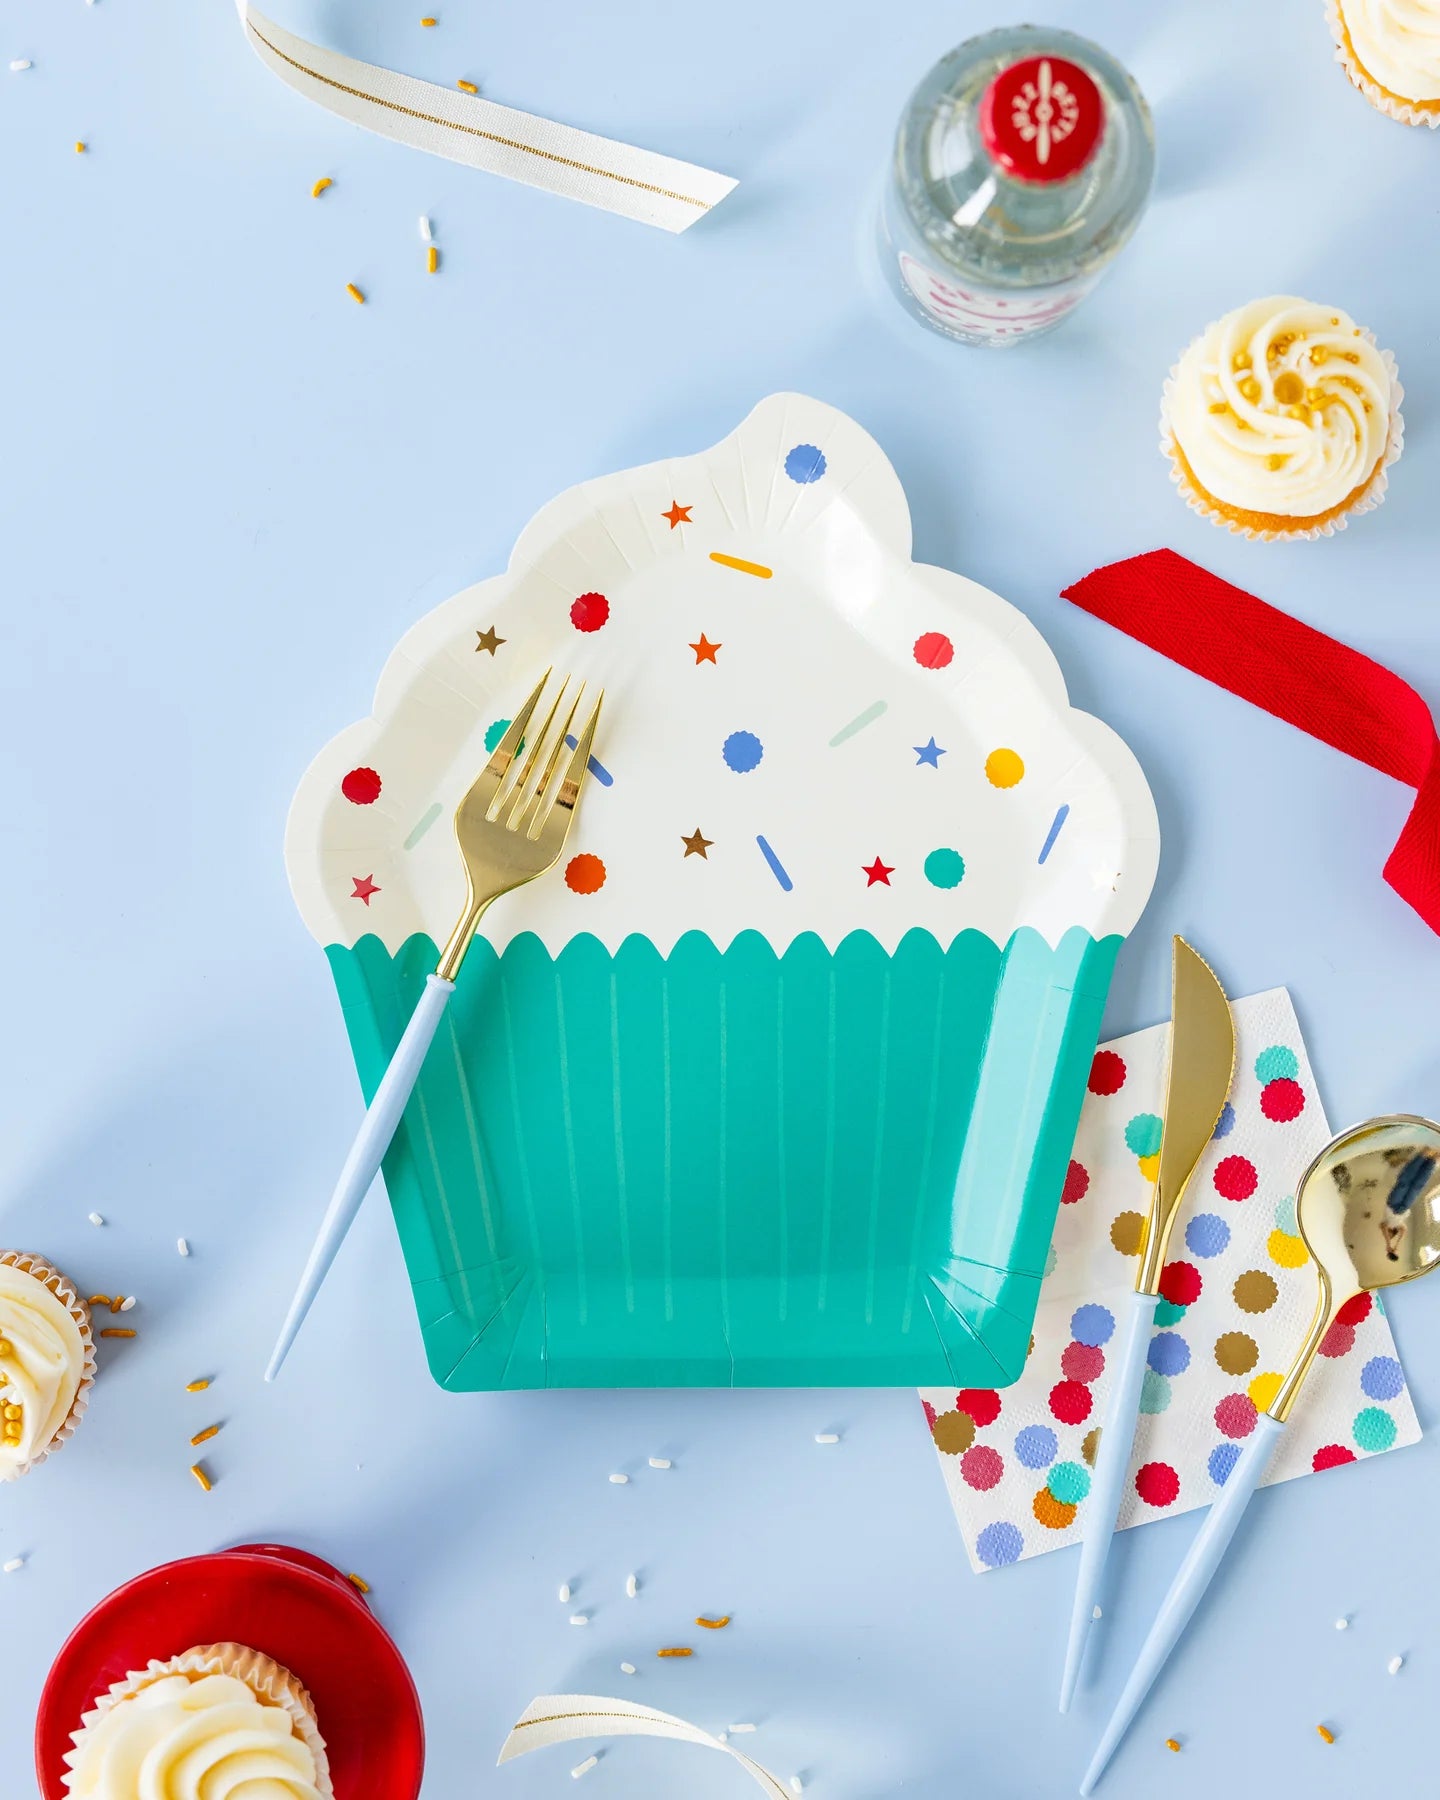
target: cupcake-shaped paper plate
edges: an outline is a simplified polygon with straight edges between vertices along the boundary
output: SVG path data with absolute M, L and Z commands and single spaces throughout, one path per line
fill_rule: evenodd
M 605 686 L 591 775 L 559 867 L 488 912 L 384 1166 L 434 1377 L 450 1389 L 634 1385 L 1004 1385 L 1019 1374 L 1114 956 L 1150 894 L 1159 846 L 1153 802 L 1133 755 L 1104 724 L 1070 707 L 1055 659 L 1023 614 L 969 579 L 912 561 L 909 511 L 896 475 L 870 436 L 828 405 L 777 394 L 712 450 L 585 483 L 545 506 L 519 537 L 508 571 L 450 599 L 409 630 L 382 671 L 372 715 L 333 738 L 305 774 L 288 822 L 287 867 L 301 914 L 330 960 L 363 1090 L 372 1094 L 465 900 L 452 814 L 513 712 L 547 665 Z

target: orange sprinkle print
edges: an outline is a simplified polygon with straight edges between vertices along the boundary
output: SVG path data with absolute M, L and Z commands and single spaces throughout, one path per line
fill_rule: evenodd
M 599 857 L 590 853 L 579 853 L 568 862 L 565 872 L 566 885 L 576 894 L 587 895 L 597 893 L 606 881 L 606 867 Z

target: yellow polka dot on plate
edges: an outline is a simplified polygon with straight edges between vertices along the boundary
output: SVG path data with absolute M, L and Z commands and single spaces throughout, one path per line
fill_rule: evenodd
M 1142 1174 L 1147 1181 L 1152 1183 L 1157 1179 L 1160 1161 L 1159 1152 L 1151 1155 L 1142 1156 L 1137 1159 L 1139 1168 Z
M 1008 748 L 998 748 L 990 753 L 985 762 L 985 773 L 992 785 L 1001 788 L 1009 788 L 1018 784 L 1024 776 L 1026 766 L 1018 753 Z
M 1248 1395 L 1259 1412 L 1267 1411 L 1279 1390 L 1283 1377 L 1278 1372 L 1265 1372 L 1255 1377 L 1248 1385 Z
M 1270 1233 L 1267 1243 L 1267 1251 L 1270 1259 L 1280 1267 L 1290 1269 L 1302 1267 L 1308 1260 L 1308 1253 L 1301 1239 L 1276 1229 Z

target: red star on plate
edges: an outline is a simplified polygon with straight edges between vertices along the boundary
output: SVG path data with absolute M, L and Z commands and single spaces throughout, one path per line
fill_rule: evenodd
M 353 888 L 352 897 L 361 899 L 368 906 L 372 895 L 382 891 L 373 881 L 373 876 L 369 875 L 362 878 L 352 876 Z
M 695 653 L 696 666 L 705 661 L 716 665 L 716 653 L 719 648 L 723 647 L 721 643 L 711 643 L 702 631 L 701 639 L 688 645 Z
M 878 883 L 889 886 L 889 877 L 894 871 L 893 866 L 884 865 L 878 855 L 873 864 L 869 866 L 863 866 L 863 871 L 867 876 L 867 887 Z
M 672 530 L 679 524 L 690 522 L 691 506 L 682 506 L 677 502 L 672 501 L 672 507 L 667 511 L 663 511 L 661 515 L 667 519 Z

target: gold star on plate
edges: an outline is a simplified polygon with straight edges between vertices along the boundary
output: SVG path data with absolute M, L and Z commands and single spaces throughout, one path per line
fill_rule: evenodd
M 684 854 L 686 858 L 693 854 L 697 854 L 703 859 L 708 860 L 707 850 L 715 841 L 705 838 L 698 825 L 693 835 L 687 837 L 682 834 L 681 840 L 685 847 Z
M 487 652 L 493 657 L 499 647 L 509 640 L 497 636 L 496 629 L 492 626 L 484 631 L 477 630 L 477 644 L 475 648 L 477 654 L 483 651 Z

